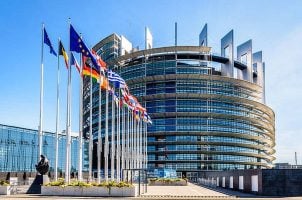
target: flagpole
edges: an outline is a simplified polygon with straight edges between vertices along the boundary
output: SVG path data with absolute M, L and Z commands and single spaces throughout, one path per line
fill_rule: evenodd
M 115 115 L 114 98 L 114 91 L 113 89 L 112 98 L 112 111 L 111 115 L 112 113 L 111 122 L 112 127 L 111 130 L 111 181 L 114 181 L 115 165 L 114 159 L 115 153 Z
M 134 126 L 133 121 L 133 112 L 131 109 L 130 121 L 131 119 L 130 126 L 130 137 L 131 135 L 130 142 L 130 147 L 131 145 L 130 150 L 130 154 L 131 156 L 130 161 L 131 159 L 130 165 L 130 169 L 133 169 L 134 168 L 133 157 L 133 152 L 134 148 L 133 141 L 133 124 Z
M 139 161 L 139 167 L 141 170 L 142 166 L 142 155 L 141 157 L 142 153 L 142 137 L 141 133 L 142 123 L 142 119 L 140 119 L 139 124 L 139 157 L 138 155 Z
M 90 113 L 89 122 L 90 124 L 89 129 L 90 127 L 89 133 L 90 131 L 89 138 L 89 152 L 88 150 L 89 154 L 89 182 L 93 181 L 92 180 L 92 161 L 93 141 L 92 124 L 92 86 L 93 88 L 92 79 L 92 68 L 90 65 Z
M 102 78 L 100 73 L 99 86 L 99 120 L 98 118 L 99 122 L 98 129 L 99 127 L 98 137 L 97 154 L 97 173 L 98 183 L 102 182 L 101 181 L 101 149 L 102 142 L 101 133 L 101 120 L 102 112 L 101 108 L 102 104 L 102 101 L 101 96 L 102 98 L 101 92 L 101 88 L 103 80 L 103 76 Z
M 131 112 L 132 114 L 132 110 L 128 110 L 131 111 L 127 114 L 129 114 L 129 169 L 132 169 L 132 117 Z
M 118 109 L 117 116 L 118 114 L 117 119 L 117 133 L 116 150 L 117 150 L 116 154 L 117 168 L 116 166 L 117 170 L 117 182 L 120 182 L 120 100 L 119 102 L 120 96 L 120 90 L 118 87 L 118 99 L 117 103 Z
M 128 169 L 129 171 L 130 165 L 130 152 L 129 154 L 130 150 L 130 121 L 129 112 L 129 108 L 128 106 L 127 113 L 127 140 L 126 153 L 127 151 L 126 156 L 126 169 Z M 127 172 L 128 174 L 128 171 Z
M 58 175 L 58 169 L 57 171 L 58 165 L 58 148 L 59 130 L 59 91 L 60 73 L 60 61 L 59 56 L 58 54 L 57 65 L 57 99 L 56 116 L 56 128 L 55 145 L 55 164 L 54 175 L 55 181 L 57 181 Z M 60 37 L 58 40 L 58 45 L 60 42 Z M 58 47 L 58 52 L 60 51 L 59 47 L 60 45 Z
M 136 120 L 135 118 L 135 138 L 134 136 L 135 140 L 135 147 L 136 145 L 135 152 L 135 167 L 137 170 L 138 166 L 138 151 L 139 145 L 138 147 L 139 137 L 138 132 L 139 126 L 139 122 L 137 118 L 137 116 L 135 116 Z
M 122 101 L 122 127 L 121 131 L 122 137 L 121 142 L 122 146 L 121 151 L 121 160 L 122 164 L 121 162 L 122 176 L 122 181 L 124 181 L 124 176 L 125 178 L 124 174 L 125 164 L 125 126 L 126 128 L 125 123 L 125 109 Z
M 108 85 L 106 85 L 107 89 L 106 87 L 106 103 L 105 107 L 106 111 L 105 109 L 106 114 L 105 121 L 105 149 L 104 156 L 105 164 L 104 169 L 105 181 L 108 182 L 108 159 L 109 149 L 108 132 L 108 125 L 109 127 L 108 118 L 108 105 L 109 97 L 109 93 L 108 89 L 109 91 Z
M 82 56 L 81 54 L 80 61 L 81 65 L 80 74 L 80 84 L 79 93 L 80 91 L 79 98 L 79 136 L 78 141 L 79 149 L 78 147 L 79 152 L 78 153 L 79 157 L 78 166 L 78 180 L 81 181 L 82 181 L 82 164 L 83 142 L 83 127 L 82 129 L 83 123 L 83 76 L 82 78 L 83 62 Z
M 38 146 L 39 146 L 37 158 L 39 162 L 40 159 L 40 155 L 42 155 L 42 147 L 43 123 L 43 105 L 44 87 L 44 63 L 43 65 L 44 57 L 44 29 L 45 27 L 43 22 L 42 24 L 42 37 L 41 54 L 41 69 L 40 86 L 40 105 L 39 122 L 39 133 Z
M 66 183 L 70 183 L 70 155 L 71 147 L 70 149 L 71 137 L 71 67 L 69 62 L 68 64 L 68 77 L 67 96 L 67 114 L 66 133 L 66 154 L 65 173 L 65 181 Z M 70 46 L 69 44 L 69 46 L 69 55 L 71 59 Z M 70 21 L 70 17 L 69 20 L 69 27 L 70 29 Z
M 147 129 L 148 123 L 149 122 L 145 123 L 144 131 L 145 143 L 145 147 L 144 145 L 145 150 L 144 154 L 145 160 L 145 168 L 147 169 L 148 158 L 147 155 L 147 147 L 148 149 L 147 142 L 148 141 L 147 134 Z

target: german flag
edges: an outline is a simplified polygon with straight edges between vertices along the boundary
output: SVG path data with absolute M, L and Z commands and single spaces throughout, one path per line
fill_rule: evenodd
M 68 61 L 69 59 L 67 54 L 61 41 L 60 39 L 59 44 L 59 52 L 58 52 L 60 56 L 61 54 L 64 58 L 65 63 L 67 68 L 68 68 Z
M 95 81 L 99 82 L 100 78 L 100 74 L 93 68 L 90 68 L 92 67 L 86 65 L 86 63 L 87 57 L 83 56 L 82 55 L 83 65 L 82 72 L 82 76 L 91 76 Z

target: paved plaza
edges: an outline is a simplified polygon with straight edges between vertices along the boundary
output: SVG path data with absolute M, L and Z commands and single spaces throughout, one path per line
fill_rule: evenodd
M 121 197 L 73 197 L 51 196 L 32 195 L 26 194 L 20 194 L 8 196 L 1 196 L 0 194 L 0 199 L 10 199 L 12 200 L 17 199 L 21 200 L 32 199 L 50 199 L 54 200 L 65 199 L 136 199 L 136 200 L 140 199 L 144 200 L 165 199 L 208 199 L 212 200 L 221 199 L 225 199 L 229 200 L 232 199 L 241 200 L 239 199 L 248 200 L 271 200 L 269 199 L 276 200 L 302 200 L 302 197 L 262 197 L 254 195 L 239 192 L 225 189 L 217 188 L 208 188 L 190 183 L 189 182 L 188 186 L 148 186 L 148 191 L 144 194 L 139 197 L 133 197 L 129 198 Z
M 196 185 L 189 183 L 188 186 L 148 186 L 148 192 L 142 195 L 144 197 L 158 196 L 173 197 L 181 197 L 185 196 L 198 197 L 204 196 L 223 197 L 227 197 L 231 196 L 220 192 L 219 192 Z

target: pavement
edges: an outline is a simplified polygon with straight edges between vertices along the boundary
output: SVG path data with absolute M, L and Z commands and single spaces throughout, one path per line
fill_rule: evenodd
M 203 187 L 190 183 L 189 182 L 187 186 L 148 186 L 148 188 L 147 193 L 141 195 L 141 197 L 149 198 L 154 197 L 168 197 L 173 198 L 180 197 L 184 198 L 185 197 L 197 198 L 206 197 L 210 198 L 211 197 L 219 197 L 220 199 L 224 198 L 228 198 L 232 196 L 221 192 L 212 190 L 208 188 Z
M 147 192 L 139 197 L 110 197 L 73 197 L 51 196 L 45 196 L 29 194 L 19 194 L 8 196 L 4 196 L 0 195 L 0 199 L 19 200 L 49 199 L 53 200 L 68 199 L 113 199 L 117 200 L 122 199 L 145 200 L 152 200 L 159 199 L 163 200 L 165 199 L 169 200 L 174 199 L 180 199 L 184 200 L 188 199 L 195 199 L 224 200 L 222 199 L 231 200 L 266 200 L 302 200 L 302 196 L 300 197 L 263 197 L 255 195 L 240 192 L 221 188 L 212 188 L 193 184 L 189 182 L 188 186 L 148 186 Z

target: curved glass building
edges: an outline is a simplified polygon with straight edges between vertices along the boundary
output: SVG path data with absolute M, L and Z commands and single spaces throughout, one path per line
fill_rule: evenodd
M 146 49 L 140 51 L 136 49 L 123 47 L 123 39 L 114 33 L 93 47 L 105 60 L 116 71 L 126 80 L 130 90 L 147 109 L 154 123 L 148 127 L 148 165 L 149 169 L 163 168 L 174 169 L 180 174 L 189 178 L 196 176 L 197 172 L 205 170 L 249 169 L 264 168 L 271 168 L 274 157 L 275 136 L 274 111 L 265 104 L 265 64 L 262 60 L 262 52 L 252 53 L 252 41 L 250 40 L 237 47 L 237 58 L 234 59 L 233 31 L 231 31 L 221 39 L 221 51 L 219 55 L 213 54 L 211 49 L 207 44 L 207 27 L 205 26 L 199 36 L 199 46 L 177 46 L 154 48 L 150 45 L 146 45 Z M 111 54 L 117 53 L 113 58 L 106 60 L 110 54 L 107 50 L 111 50 Z M 109 38 L 118 38 L 116 44 Z M 117 51 L 113 50 L 115 45 Z

